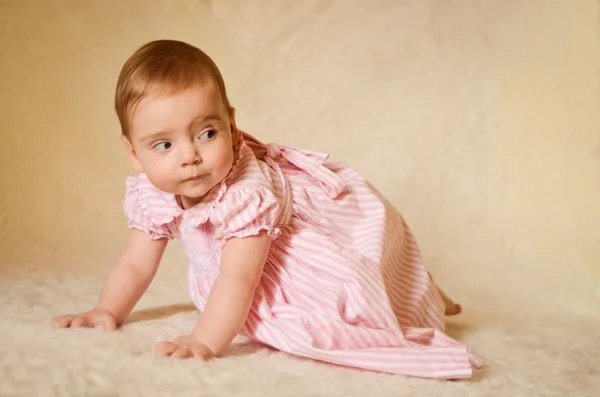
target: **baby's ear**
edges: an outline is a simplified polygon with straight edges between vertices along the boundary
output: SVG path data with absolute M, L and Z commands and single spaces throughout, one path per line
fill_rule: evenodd
M 239 139 L 240 133 L 237 127 L 235 120 L 235 109 L 236 108 L 230 107 L 229 112 L 229 120 L 232 137 L 232 144 L 234 148 L 238 148 L 237 147 L 239 143 Z
M 232 129 L 232 145 L 233 149 L 237 149 L 239 144 L 240 139 L 239 138 L 239 131 L 236 129 Z
M 121 139 L 125 146 L 127 151 L 130 162 L 132 166 L 136 171 L 140 173 L 144 171 L 142 165 L 138 159 L 134 148 L 129 139 L 124 135 L 123 136 L 122 134 Z
M 230 106 L 229 113 L 229 119 L 230 127 L 232 131 L 237 131 L 237 128 L 235 118 L 235 108 L 231 107 Z

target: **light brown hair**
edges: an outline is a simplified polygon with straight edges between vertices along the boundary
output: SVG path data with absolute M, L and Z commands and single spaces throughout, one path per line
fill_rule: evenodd
M 114 105 L 121 127 L 122 133 L 126 138 L 130 138 L 131 115 L 138 103 L 150 93 L 160 93 L 169 94 L 180 92 L 196 85 L 214 84 L 218 90 L 227 111 L 231 109 L 222 75 L 214 62 L 208 55 L 198 48 L 187 43 L 174 40 L 156 40 L 143 45 L 129 57 L 121 69 L 116 88 Z

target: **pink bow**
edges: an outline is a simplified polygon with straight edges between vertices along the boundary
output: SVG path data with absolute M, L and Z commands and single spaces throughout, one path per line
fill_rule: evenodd
M 335 198 L 341 194 L 345 187 L 343 180 L 322 164 L 329 156 L 325 154 L 307 150 L 280 146 L 275 143 L 265 144 L 266 152 L 266 156 L 274 160 L 281 157 L 297 167 L 303 170 L 314 177 L 319 181 L 321 186 L 331 198 Z

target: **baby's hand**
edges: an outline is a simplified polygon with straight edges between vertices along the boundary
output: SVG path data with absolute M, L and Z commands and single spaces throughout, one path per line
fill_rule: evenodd
M 165 341 L 161 342 L 157 345 L 155 350 L 157 355 L 162 356 L 169 356 L 175 358 L 189 358 L 193 357 L 200 360 L 205 361 L 211 359 L 214 355 L 210 349 L 205 345 L 197 340 L 192 335 L 186 335 L 176 338 L 173 342 Z
M 113 314 L 105 310 L 99 309 L 95 309 L 91 311 L 74 315 L 66 315 L 55 317 L 52 322 L 57 326 L 63 328 L 78 328 L 82 327 L 91 328 L 102 328 L 106 330 L 116 330 L 117 326 L 116 319 Z

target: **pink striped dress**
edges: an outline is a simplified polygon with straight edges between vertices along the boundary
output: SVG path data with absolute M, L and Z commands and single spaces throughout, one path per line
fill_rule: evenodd
M 265 231 L 274 238 L 255 298 L 240 334 L 290 354 L 349 367 L 424 378 L 453 379 L 470 378 L 474 369 L 481 367 L 484 362 L 476 353 L 445 334 L 444 305 L 424 266 L 418 246 L 409 228 L 399 213 L 356 171 L 320 153 L 272 144 L 266 145 L 244 132 L 236 160 L 228 177 L 213 189 L 202 202 L 187 210 L 181 209 L 174 195 L 157 190 L 143 174 L 128 178 L 124 208 L 130 227 L 143 230 L 151 238 L 178 239 L 183 245 L 189 261 L 189 286 L 194 303 L 202 311 L 219 272 L 221 248 L 228 239 L 246 237 Z

